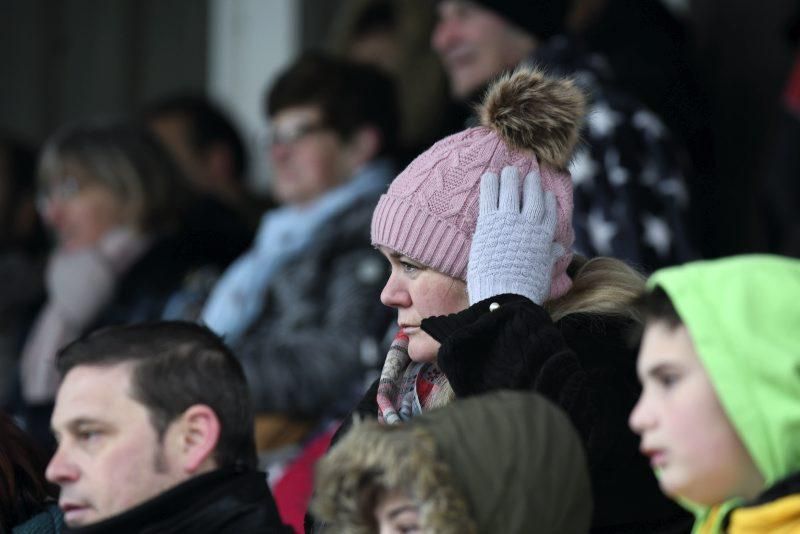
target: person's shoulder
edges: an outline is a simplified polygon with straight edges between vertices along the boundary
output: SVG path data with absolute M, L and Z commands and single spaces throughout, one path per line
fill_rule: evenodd
M 64 525 L 63 520 L 63 516 L 57 504 L 51 503 L 41 512 L 20 525 L 16 526 L 12 529 L 12 534 L 60 534 Z
M 627 366 L 635 365 L 637 348 L 634 340 L 640 325 L 631 318 L 619 315 L 590 313 L 574 313 L 561 318 L 556 324 L 564 337 L 567 344 L 578 356 L 581 362 L 604 366 L 618 364 L 623 364 Z
M 615 334 L 625 336 L 636 328 L 638 323 L 630 317 L 617 314 L 593 313 L 571 313 L 559 319 L 556 323 L 563 332 L 584 332 L 591 335 L 598 334 L 602 335 Z
M 322 226 L 314 237 L 313 244 L 306 257 L 317 257 L 326 263 L 334 258 L 341 258 L 353 254 L 359 257 L 364 253 L 376 253 L 372 247 L 370 231 L 372 216 L 380 194 L 369 194 L 358 198 L 341 210 L 326 224 Z

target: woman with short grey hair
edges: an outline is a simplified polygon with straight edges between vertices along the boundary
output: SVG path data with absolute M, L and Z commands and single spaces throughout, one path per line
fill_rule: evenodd
M 53 358 L 57 350 L 89 329 L 100 325 L 158 319 L 168 296 L 179 286 L 188 270 L 200 262 L 179 235 L 180 223 L 187 197 L 179 171 L 158 143 L 147 131 L 131 123 L 86 121 L 62 128 L 47 141 L 39 161 L 39 188 L 37 202 L 45 223 L 55 236 L 56 245 L 49 258 L 46 274 L 47 301 L 38 316 L 23 348 L 21 368 L 21 392 L 26 406 L 52 404 L 57 381 Z

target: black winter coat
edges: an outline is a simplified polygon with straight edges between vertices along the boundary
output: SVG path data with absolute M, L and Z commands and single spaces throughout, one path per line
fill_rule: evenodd
M 275 503 L 267 485 L 265 473 L 253 471 L 239 472 L 227 469 L 221 469 L 189 480 L 134 508 L 111 518 L 85 527 L 72 529 L 66 528 L 63 534 L 98 534 L 102 533 L 123 534 L 174 534 L 181 533 L 204 534 L 292 534 L 292 530 L 281 522 Z
M 459 399 L 500 389 L 535 390 L 563 408 L 577 428 L 586 446 L 594 499 L 593 533 L 667 533 L 690 532 L 692 523 L 690 515 L 664 496 L 646 459 L 638 450 L 639 440 L 628 427 L 627 420 L 639 396 L 640 388 L 635 372 L 636 350 L 630 343 L 634 322 L 627 318 L 586 314 L 570 315 L 554 323 L 546 311 L 526 298 L 515 295 L 503 295 L 480 302 L 457 314 L 425 319 L 421 327 L 442 344 L 438 354 L 438 363 Z M 353 412 L 365 418 L 377 418 L 377 381 Z M 334 441 L 349 428 L 352 417 L 343 424 Z M 491 313 L 488 305 L 494 301 L 501 306 Z

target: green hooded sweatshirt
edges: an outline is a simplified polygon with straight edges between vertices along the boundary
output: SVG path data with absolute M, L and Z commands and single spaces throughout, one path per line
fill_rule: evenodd
M 764 255 L 745 255 L 709 261 L 696 262 L 657 271 L 648 282 L 648 288 L 661 287 L 668 295 L 687 328 L 725 411 L 765 480 L 765 488 L 800 470 L 800 261 L 783 257 Z M 710 510 L 702 507 L 688 505 L 697 516 L 696 528 L 703 523 Z M 735 506 L 737 502 L 729 502 L 722 505 L 723 512 Z M 721 532 L 717 523 L 712 532 Z M 725 515 L 720 512 L 718 523 Z

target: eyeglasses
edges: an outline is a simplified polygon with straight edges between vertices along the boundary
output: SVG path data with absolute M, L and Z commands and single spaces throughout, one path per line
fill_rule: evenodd
M 81 191 L 82 187 L 81 183 L 74 176 L 66 176 L 51 182 L 41 188 L 36 197 L 36 204 L 40 212 L 44 212 L 52 201 L 64 201 L 74 197 Z
M 309 135 L 331 129 L 323 123 L 308 123 L 306 124 L 301 124 L 292 128 L 283 128 L 285 129 L 275 128 L 271 129 L 268 134 L 267 140 L 268 146 L 283 145 L 283 144 L 290 145 L 296 143 Z

